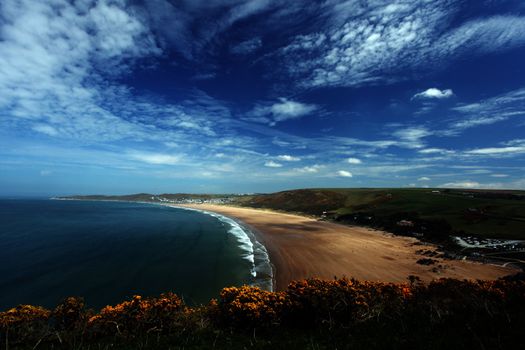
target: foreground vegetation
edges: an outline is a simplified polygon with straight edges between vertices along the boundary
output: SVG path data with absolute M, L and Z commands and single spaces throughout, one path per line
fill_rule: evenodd
M 458 348 L 503 349 L 522 344 L 525 325 L 525 282 L 517 280 L 479 281 L 475 282 L 446 279 L 424 284 L 411 277 L 410 282 L 403 284 L 375 283 L 344 279 L 329 281 L 314 279 L 293 282 L 283 292 L 268 292 L 252 287 L 226 288 L 221 291 L 219 300 L 212 300 L 207 306 L 189 307 L 177 296 L 170 293 L 154 298 L 142 298 L 138 295 L 116 306 L 108 306 L 97 312 L 87 310 L 81 298 L 69 298 L 52 310 L 26 304 L 0 313 L 1 344 L 7 349 L 228 349 L 389 349 L 402 348 L 427 349 Z

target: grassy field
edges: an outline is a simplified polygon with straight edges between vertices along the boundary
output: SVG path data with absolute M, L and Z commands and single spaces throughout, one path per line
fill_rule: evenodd
M 351 223 L 358 216 L 357 223 L 367 223 L 361 218 L 370 217 L 370 226 L 379 226 L 405 219 L 426 222 L 447 222 L 451 227 L 452 232 L 494 238 L 525 239 L 525 191 L 466 190 L 422 189 L 306 189 L 280 192 L 271 194 L 238 197 L 237 204 L 245 206 L 263 208 L 321 216 L 325 211 L 330 219 Z

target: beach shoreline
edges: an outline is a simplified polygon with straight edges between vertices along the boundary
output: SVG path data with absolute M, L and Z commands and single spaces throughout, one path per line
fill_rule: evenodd
M 233 225 L 241 230 L 246 237 L 252 243 L 251 251 L 253 268 L 251 272 L 254 279 L 253 285 L 269 291 L 274 291 L 275 282 L 274 278 L 275 274 L 275 268 L 270 259 L 266 247 L 261 241 L 262 237 L 260 232 L 242 221 L 222 214 L 215 211 L 211 211 L 201 208 L 193 207 L 185 205 L 172 204 L 162 203 L 161 206 L 178 209 L 187 210 L 191 210 L 215 217 L 219 220 L 225 222 L 233 227 Z
M 405 282 L 410 275 L 419 277 L 423 282 L 441 278 L 474 279 L 492 280 L 518 272 L 516 268 L 468 261 L 433 258 L 437 262 L 430 266 L 417 264 L 417 260 L 425 257 L 417 253 L 421 250 L 434 251 L 438 248 L 434 245 L 421 242 L 415 238 L 396 236 L 390 233 L 365 227 L 349 226 L 317 220 L 314 218 L 292 214 L 224 205 L 204 204 L 168 204 L 168 206 L 190 208 L 218 213 L 234 220 L 247 227 L 266 248 L 272 265 L 275 290 L 284 290 L 291 281 L 314 277 L 326 279 L 337 277 L 344 277 L 383 282 Z
M 257 252 L 254 248 L 254 268 L 259 270 L 254 279 L 253 285 L 257 286 L 269 291 L 274 291 L 276 284 L 275 278 L 276 268 L 269 257 L 266 246 L 263 242 L 265 236 L 254 227 L 236 218 L 224 215 L 216 211 L 210 211 L 200 207 L 192 207 L 191 205 L 156 202 L 145 201 L 127 200 L 101 199 L 82 199 L 70 198 L 52 197 L 48 200 L 71 201 L 83 201 L 106 202 L 114 202 L 135 203 L 187 210 L 194 210 L 204 214 L 214 216 L 219 215 L 235 222 L 245 233 L 255 246 L 260 245 L 259 251 L 262 248 L 267 257 L 260 257 L 261 251 Z M 269 266 L 269 270 L 264 268 L 265 263 Z
M 158 203 L 135 201 L 130 202 L 153 204 L 182 209 L 187 208 L 222 215 L 235 221 L 255 236 L 255 240 L 264 246 L 268 254 L 272 278 L 272 290 L 284 290 L 291 281 L 307 278 L 315 278 L 330 279 L 344 277 L 383 282 L 406 282 L 409 276 L 416 276 L 426 282 L 441 278 L 492 280 L 519 272 L 518 268 L 488 263 L 483 263 L 467 260 L 458 260 L 432 257 L 437 263 L 430 265 L 416 264 L 418 260 L 426 257 L 417 251 L 425 250 L 437 252 L 437 246 L 411 237 L 397 236 L 388 232 L 361 226 L 351 226 L 319 220 L 314 217 L 293 213 L 286 213 L 263 209 L 258 209 L 219 204 L 206 204 Z

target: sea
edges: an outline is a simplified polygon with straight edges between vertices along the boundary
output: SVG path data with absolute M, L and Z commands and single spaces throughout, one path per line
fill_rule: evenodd
M 170 291 L 178 294 L 190 305 L 205 304 L 212 298 L 217 298 L 222 288 L 230 286 L 252 285 L 272 290 L 272 268 L 265 249 L 256 239 L 255 235 L 240 223 L 216 213 L 146 203 L 36 199 L 0 199 L 0 311 L 22 304 L 38 305 L 51 308 L 69 296 L 82 296 L 89 307 L 95 310 L 124 301 L 134 295 L 153 296 Z

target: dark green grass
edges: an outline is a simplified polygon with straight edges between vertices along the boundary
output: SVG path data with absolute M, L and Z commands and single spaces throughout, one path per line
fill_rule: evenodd
M 360 213 L 366 213 L 381 218 L 386 218 L 392 216 L 400 217 L 404 214 L 416 214 L 419 218 L 427 220 L 446 220 L 455 232 L 492 238 L 525 239 L 525 191 L 512 191 L 478 190 L 474 191 L 462 190 L 424 189 L 312 189 L 280 192 L 274 194 L 245 197 L 239 200 L 240 205 L 298 212 L 314 215 L 321 215 L 323 211 L 331 211 L 335 218 L 345 215 Z M 317 198 L 323 198 L 325 206 Z

